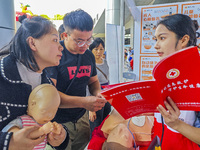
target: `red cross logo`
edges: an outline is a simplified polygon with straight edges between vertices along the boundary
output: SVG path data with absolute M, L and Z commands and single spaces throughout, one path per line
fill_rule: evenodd
M 166 77 L 169 79 L 173 79 L 177 78 L 180 74 L 180 71 L 179 70 L 174 68 L 175 69 L 171 69 L 167 72 Z

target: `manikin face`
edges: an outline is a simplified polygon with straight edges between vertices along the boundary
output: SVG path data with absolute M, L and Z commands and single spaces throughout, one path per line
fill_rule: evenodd
M 94 53 L 95 59 L 99 59 L 103 58 L 104 50 L 103 46 L 101 45 L 103 44 L 99 44 L 99 46 L 93 49 L 92 50 L 93 55 Z
M 42 106 L 37 108 L 38 115 L 31 116 L 37 121 L 38 124 L 43 124 L 47 123 L 53 119 L 54 118 L 59 106 L 58 103 L 54 102 L 53 103 L 44 107 Z
M 86 43 L 90 43 L 91 45 L 90 41 L 94 40 L 92 39 L 92 35 L 93 31 L 80 31 L 75 29 L 69 34 L 65 34 L 65 45 L 69 52 L 73 54 L 84 54 L 87 49 L 88 49 L 89 45 Z M 78 42 L 86 42 L 83 46 L 79 47 L 78 44 Z
M 51 32 L 43 36 L 39 39 L 34 39 L 34 42 L 35 50 L 33 50 L 33 54 L 41 70 L 42 70 L 47 67 L 51 66 L 55 66 L 59 65 L 62 54 L 63 47 L 60 45 L 59 40 L 59 35 L 56 29 L 54 28 L 52 28 Z
M 118 143 L 124 146 L 125 147 L 129 148 L 133 147 L 133 137 L 125 124 L 122 123 L 120 124 L 111 131 L 107 139 L 107 142 L 113 142 Z
M 136 144 L 137 142 L 146 141 L 151 141 L 151 131 L 153 124 L 152 124 L 154 121 L 154 117 L 152 116 L 147 116 L 149 117 L 143 116 L 139 116 L 129 119 L 125 120 L 115 109 L 113 109 L 109 116 L 105 121 L 101 129 L 103 132 L 106 139 L 107 137 L 107 142 L 114 142 L 123 145 L 123 146 L 128 148 L 133 147 L 133 135 L 134 136 Z
M 105 121 L 101 129 L 103 132 L 105 137 L 107 138 L 107 135 L 111 134 L 110 133 L 117 125 L 125 122 L 125 120 L 114 108 L 111 113 L 110 114 L 110 115 Z
M 35 121 L 36 119 L 38 124 L 43 124 L 47 123 L 53 119 L 54 118 L 57 111 L 57 109 L 50 107 L 45 108 L 47 109 L 40 109 L 39 107 L 38 112 L 38 114 L 41 114 L 39 115 L 37 115 L 34 117 Z
M 29 115 L 34 118 L 35 121 L 39 124 L 44 124 L 50 121 L 54 118 L 60 104 L 60 98 L 59 94 L 57 90 L 53 85 L 47 84 L 42 84 L 35 88 L 31 93 L 29 97 L 28 108 L 28 112 L 27 110 L 28 115 Z
M 113 142 L 118 143 L 128 148 L 133 147 L 133 138 L 130 132 L 127 127 L 127 122 L 114 108 L 110 115 L 105 121 L 101 129 L 102 130 L 104 134 L 107 139 L 107 142 Z
M 158 55 L 159 55 L 160 59 L 162 59 L 167 56 L 183 48 L 181 44 L 181 40 L 177 40 L 176 35 L 175 33 L 168 30 L 164 25 L 160 24 L 156 29 L 155 34 L 156 43 L 154 47 L 157 51 Z

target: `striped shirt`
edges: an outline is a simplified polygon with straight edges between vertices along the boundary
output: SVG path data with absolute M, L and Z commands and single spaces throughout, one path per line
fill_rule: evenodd
M 34 120 L 33 118 L 27 115 L 24 115 L 20 117 L 22 121 L 23 127 L 23 128 L 26 127 L 31 126 L 38 125 Z M 46 146 L 47 142 L 47 136 L 46 136 L 43 142 L 36 146 L 35 146 L 33 150 L 44 150 Z M 40 126 L 42 126 L 41 124 Z

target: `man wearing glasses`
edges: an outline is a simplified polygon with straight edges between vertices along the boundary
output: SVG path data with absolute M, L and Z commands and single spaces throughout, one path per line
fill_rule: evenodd
M 85 110 L 96 111 L 102 109 L 107 101 L 104 99 L 100 93 L 101 91 L 100 84 L 98 79 L 96 70 L 95 59 L 91 51 L 87 50 L 89 46 L 93 41 L 92 33 L 93 25 L 93 20 L 89 14 L 82 10 L 78 10 L 70 12 L 64 16 L 63 22 L 65 30 L 64 36 L 64 40 L 60 42 L 64 48 L 62 57 L 59 66 L 55 67 L 49 68 L 50 75 L 57 88 L 60 93 L 61 99 L 61 104 L 59 109 L 54 120 L 60 123 L 66 123 L 65 125 L 69 128 L 70 140 L 67 150 L 83 150 L 89 142 L 90 133 L 89 120 L 88 114 Z M 86 97 L 86 87 L 88 84 L 90 92 L 93 96 Z

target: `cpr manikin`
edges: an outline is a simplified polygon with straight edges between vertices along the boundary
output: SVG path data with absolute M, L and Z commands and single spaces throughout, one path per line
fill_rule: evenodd
M 42 84 L 38 86 L 31 92 L 31 93 L 29 97 L 28 104 L 27 115 L 20 116 L 20 117 L 13 121 L 2 130 L 6 130 L 10 132 L 15 132 L 19 130 L 24 127 L 26 127 L 32 125 L 39 125 L 40 127 L 39 129 L 31 133 L 31 138 L 37 138 L 41 136 L 46 135 L 52 132 L 58 134 L 60 134 L 62 126 L 62 125 L 59 124 L 55 122 L 50 121 L 54 118 L 60 104 L 60 98 L 59 94 L 57 90 L 53 85 L 49 84 Z M 47 142 L 46 138 L 43 144 L 43 142 L 39 145 L 41 146 L 41 144 L 45 148 Z M 21 124 L 17 123 L 21 120 Z M 37 146 L 33 148 L 35 149 Z
M 117 143 L 127 148 L 133 149 L 134 145 L 146 146 L 150 143 L 151 139 L 151 131 L 153 124 L 153 116 L 141 116 L 133 117 L 129 119 L 125 120 L 116 110 L 113 110 L 110 115 L 105 121 L 101 129 L 103 131 L 104 135 L 107 139 L 106 144 L 111 143 Z M 105 147 L 105 143 L 104 146 L 102 147 Z

